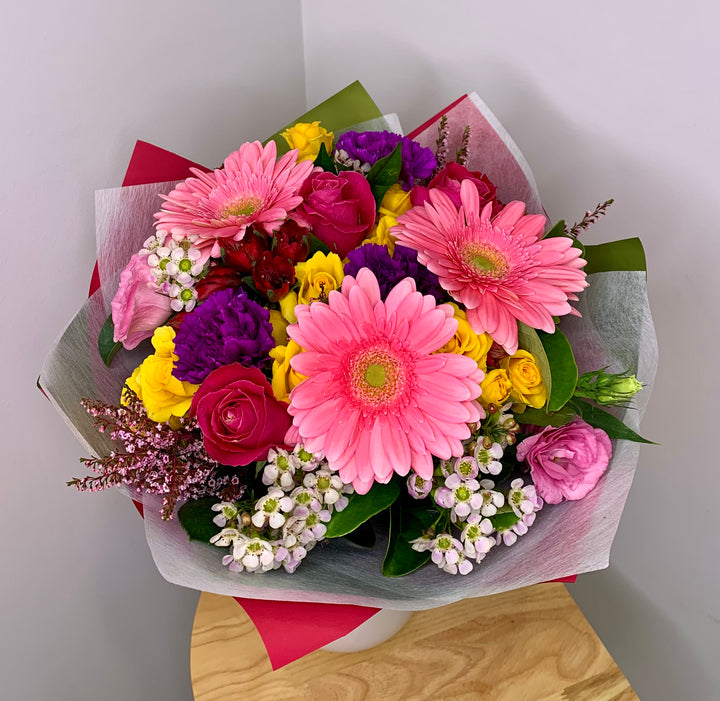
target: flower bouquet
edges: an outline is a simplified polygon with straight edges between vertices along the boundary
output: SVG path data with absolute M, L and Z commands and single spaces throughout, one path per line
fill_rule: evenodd
M 43 367 L 40 384 L 92 455 L 83 462 L 95 473 L 69 482 L 86 492 L 119 485 L 143 504 L 148 542 L 159 571 L 171 582 L 216 593 L 278 601 L 300 601 L 417 610 L 604 567 L 637 462 L 638 425 L 657 366 L 655 340 L 645 292 L 644 256 L 638 239 L 584 246 L 580 236 L 610 205 L 607 201 L 572 226 L 546 218 L 530 169 L 507 134 L 476 95 L 464 96 L 410 134 L 402 137 L 396 116 L 382 116 L 360 85 L 354 83 L 265 142 L 245 142 L 212 171 L 139 141 L 123 188 L 97 193 L 98 257 L 95 292 L 64 333 Z

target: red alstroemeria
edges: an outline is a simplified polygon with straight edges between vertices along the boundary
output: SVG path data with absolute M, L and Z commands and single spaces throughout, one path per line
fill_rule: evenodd
M 289 292 L 290 288 L 295 282 L 295 275 L 293 263 L 289 258 L 275 255 L 267 251 L 262 253 L 252 270 L 253 280 L 258 291 L 262 294 L 266 295 L 271 302 L 279 300 Z

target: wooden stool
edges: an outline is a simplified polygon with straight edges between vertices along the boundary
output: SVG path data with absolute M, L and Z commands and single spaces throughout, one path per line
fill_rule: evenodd
M 259 635 L 245 612 L 232 598 L 203 593 L 198 604 L 191 641 L 191 678 L 196 701 L 396 701 L 637 701 L 638 697 L 562 584 L 548 583 L 487 597 L 470 599 L 437 609 L 417 612 L 397 635 L 377 647 L 362 652 L 346 654 L 317 651 L 273 672 Z

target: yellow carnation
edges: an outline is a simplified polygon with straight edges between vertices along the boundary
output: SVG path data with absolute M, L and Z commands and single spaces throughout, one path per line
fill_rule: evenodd
M 311 259 L 303 263 L 298 263 L 295 267 L 296 277 L 300 284 L 297 297 L 297 304 L 309 304 L 315 301 L 327 301 L 330 292 L 340 288 L 344 275 L 341 258 L 335 253 L 324 254 L 318 250 Z
M 319 153 L 321 144 L 325 145 L 326 151 L 330 154 L 332 150 L 333 140 L 334 134 L 321 127 L 319 121 L 315 121 L 311 123 L 297 123 L 292 127 L 284 131 L 281 135 L 292 149 L 298 149 L 298 161 L 309 160 L 315 160 Z
M 294 340 L 290 340 L 286 346 L 278 346 L 270 351 L 270 356 L 273 360 L 272 373 L 272 380 L 271 384 L 274 395 L 279 401 L 289 402 L 289 395 L 293 388 L 306 378 L 299 374 L 290 366 L 290 360 L 303 350 Z
M 486 374 L 481 384 L 482 393 L 479 399 L 483 405 L 487 407 L 490 403 L 500 406 L 508 400 L 512 387 L 511 382 L 505 369 L 494 369 Z
M 487 365 L 487 355 L 493 342 L 490 336 L 485 333 L 478 335 L 471 327 L 467 319 L 466 312 L 453 303 L 450 303 L 454 310 L 454 317 L 458 322 L 458 327 L 454 336 L 438 352 L 454 353 L 465 355 L 476 361 L 481 369 L 485 372 Z
M 174 330 L 167 326 L 156 329 L 152 338 L 155 353 L 147 357 L 126 382 L 127 386 L 135 393 L 142 402 L 150 419 L 159 422 L 167 422 L 173 417 L 183 417 L 190 407 L 191 400 L 198 386 L 175 378 L 172 373 L 177 357 L 174 353 Z
M 519 350 L 513 355 L 502 359 L 499 364 L 502 368 L 506 370 L 512 386 L 511 397 L 515 402 L 528 405 L 534 408 L 542 408 L 547 400 L 547 391 L 533 355 L 525 350 Z

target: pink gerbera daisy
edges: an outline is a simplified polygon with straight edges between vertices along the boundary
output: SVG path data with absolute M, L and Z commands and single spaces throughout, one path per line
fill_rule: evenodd
M 288 327 L 288 335 L 305 350 L 291 359 L 293 370 L 308 377 L 291 391 L 288 411 L 294 418 L 292 430 L 302 438 L 305 449 L 312 453 L 324 452 L 329 465 L 347 483 L 352 483 L 357 493 L 366 493 L 375 481 L 387 483 L 395 472 L 405 476 L 411 468 L 423 479 L 432 479 L 434 455 L 443 459 L 463 455 L 462 441 L 470 437 L 469 424 L 480 420 L 485 415 L 476 400 L 483 375 L 474 360 L 458 354 L 434 353 L 454 335 L 457 325 L 450 305 L 436 305 L 434 298 L 417 292 L 413 278 L 406 278 L 396 285 L 382 302 L 377 279 L 369 269 L 361 268 L 356 277 L 345 276 L 341 290 L 330 292 L 328 303 L 296 306 L 297 324 Z
M 220 253 L 218 239 L 229 238 L 241 240 L 248 225 L 254 224 L 269 233 L 277 229 L 286 218 L 288 212 L 303 202 L 297 192 L 313 167 L 312 161 L 297 162 L 297 150 L 290 151 L 277 160 L 276 142 L 270 141 L 264 148 L 260 142 L 245 143 L 225 159 L 223 168 L 207 173 L 191 168 L 194 175 L 178 185 L 169 195 L 163 196 L 166 201 L 161 211 L 155 215 L 158 229 L 167 231 L 177 240 L 188 237 L 200 248 L 213 247 L 211 255 L 216 256 Z
M 574 312 L 568 301 L 578 300 L 575 294 L 588 286 L 582 269 L 586 262 L 568 237 L 542 238 L 546 218 L 542 215 L 524 215 L 525 205 L 520 201 L 511 202 L 495 217 L 491 219 L 492 205 L 486 205 L 480 213 L 477 189 L 467 180 L 461 184 L 461 206 L 458 210 L 447 195 L 436 189 L 430 190 L 430 200 L 421 206 L 414 207 L 399 218 L 396 226 L 391 231 L 399 243 L 417 250 L 419 262 L 438 275 L 441 286 L 466 308 L 468 322 L 477 333 L 486 332 L 511 355 L 518 350 L 518 321 L 551 334 L 555 329 L 554 317 Z

